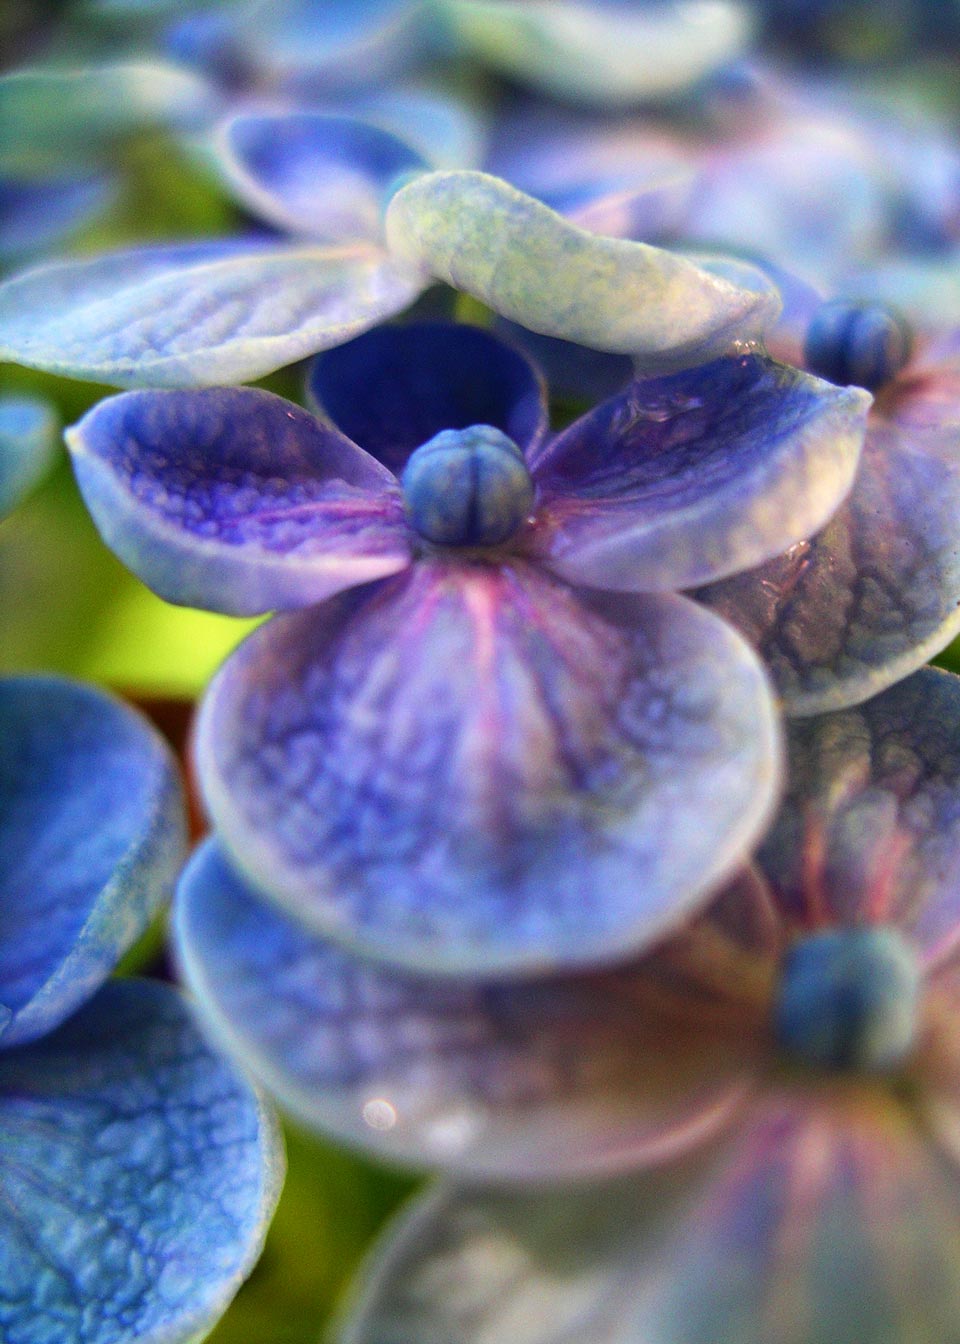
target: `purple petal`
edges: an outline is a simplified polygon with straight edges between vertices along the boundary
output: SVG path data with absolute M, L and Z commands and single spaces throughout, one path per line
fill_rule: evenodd
M 339 591 L 398 571 L 409 563 L 410 553 L 401 492 L 393 476 L 354 444 L 295 405 L 269 393 L 251 389 L 212 389 L 194 392 L 131 392 L 103 401 L 67 434 L 81 491 L 106 541 L 133 571 L 169 601 L 237 615 L 308 605 Z
M 912 672 L 945 646 L 960 629 L 960 550 L 957 523 L 960 513 L 960 363 L 955 356 L 948 362 L 912 371 L 882 395 L 870 416 L 864 452 L 850 496 L 824 530 L 756 569 L 697 592 L 696 596 L 739 627 L 766 660 L 790 713 L 809 714 L 857 703 Z
M 411 452 L 441 431 L 485 424 L 503 430 L 526 454 L 535 451 L 547 429 L 546 391 L 540 373 L 518 350 L 479 328 L 443 322 L 379 328 L 316 358 L 310 369 L 308 393 L 322 416 L 399 475 Z
M 118 184 L 111 174 L 103 173 L 39 181 L 0 179 L 0 258 L 7 263 L 50 248 L 62 241 L 107 210 L 117 195 Z
M 729 357 L 680 374 L 633 384 L 621 395 L 590 412 L 551 443 L 534 460 L 533 473 L 538 492 L 536 550 L 555 571 L 571 581 L 610 589 L 640 591 L 670 590 L 742 569 L 782 549 L 785 539 L 800 540 L 822 525 L 850 487 L 861 447 L 869 395 L 858 389 L 842 389 L 771 361 L 751 355 Z
M 304 613 L 277 618 L 248 639 L 215 679 L 201 712 L 197 754 L 206 800 L 223 843 L 255 883 L 316 928 L 388 960 L 438 972 L 494 973 L 596 963 L 642 948 L 676 924 L 736 867 L 765 822 L 778 780 L 777 728 L 766 685 L 756 663 L 730 629 L 684 600 L 671 597 L 581 598 L 525 565 L 492 566 L 437 560 Z

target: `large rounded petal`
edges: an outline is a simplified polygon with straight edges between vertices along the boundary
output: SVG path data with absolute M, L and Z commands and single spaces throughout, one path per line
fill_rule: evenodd
M 678 924 L 741 859 L 767 819 L 778 776 L 777 725 L 760 666 L 729 628 L 678 597 L 582 598 L 525 566 L 437 560 L 302 614 L 278 617 L 248 639 L 215 678 L 200 713 L 197 755 L 206 799 L 222 840 L 253 881 L 319 930 L 385 959 L 437 972 L 491 974 L 592 964 L 640 949 Z
M 851 494 L 826 528 L 755 570 L 698 592 L 696 596 L 739 627 L 764 658 L 790 713 L 811 714 L 858 703 L 920 667 L 960 632 L 960 364 L 955 355 L 950 362 L 910 373 L 881 397 L 869 420 L 865 448 Z
M 446 323 L 421 323 L 375 329 L 347 344 L 320 355 L 311 366 L 307 392 L 323 417 L 399 475 L 412 451 L 444 430 L 489 424 L 503 431 L 528 455 L 533 453 L 547 432 L 546 390 L 538 371 L 517 349 L 478 327 Z
M 647 372 L 667 371 L 701 363 L 727 351 L 735 341 L 754 338 L 775 318 L 780 303 L 772 290 L 757 291 L 739 287 L 677 255 L 649 245 L 591 234 L 500 179 L 482 173 L 461 171 L 423 174 L 399 190 L 390 201 L 386 219 L 388 244 L 397 258 L 477 297 L 501 315 L 541 333 L 607 351 L 632 354 Z
M 841 388 L 753 354 L 727 358 L 684 373 L 630 385 L 626 391 L 587 414 L 549 444 L 535 459 L 533 472 L 538 494 L 535 548 L 546 564 L 569 580 L 614 590 L 670 591 L 743 569 L 782 550 L 785 541 L 799 541 L 824 524 L 850 488 L 862 446 L 870 395 L 857 388 Z
M 238 880 L 212 843 L 193 860 L 179 889 L 176 922 L 177 949 L 182 967 L 216 1039 L 246 1062 L 283 1104 L 305 1122 L 393 1160 L 485 1177 L 526 1180 L 618 1170 L 664 1161 L 700 1141 L 728 1120 L 752 1081 L 752 1061 L 741 1036 L 704 1032 L 700 1023 L 676 1024 L 643 1002 L 638 986 L 644 967 L 598 975 L 493 984 L 474 981 L 426 979 L 366 962 L 309 933 Z
M 52 465 L 58 442 L 58 419 L 55 407 L 49 402 L 32 397 L 0 395 L 0 518 L 9 513 L 46 473 Z
M 133 571 L 168 601 L 243 615 L 308 605 L 343 589 L 396 572 L 409 562 L 410 550 L 401 491 L 392 475 L 355 444 L 288 401 L 257 389 L 221 389 L 192 392 L 129 392 L 100 403 L 66 435 L 82 493 L 105 540 Z
M 42 265 L 0 284 L 0 358 L 71 377 L 124 386 L 191 387 L 251 380 L 351 337 L 405 308 L 424 286 L 421 276 L 390 261 L 379 247 L 361 244 L 347 247 L 295 246 L 270 242 L 234 240 L 147 248 Z
M 18 677 L 0 681 L 0 1045 L 6 1046 L 34 1039 L 53 1028 L 95 991 L 170 892 L 185 851 L 185 807 L 171 752 L 147 722 L 126 706 L 94 688 L 48 677 Z
M 279 1193 L 284 1160 L 275 1123 L 245 1082 L 205 1046 L 178 993 L 158 983 L 125 981 L 108 984 L 79 1014 L 42 1042 L 3 1055 L 0 1061 L 0 1320 L 8 1344 L 54 1341 L 60 1344 L 184 1344 L 212 1326 L 254 1264 Z
M 282 112 L 235 114 L 218 128 L 214 141 L 215 161 L 242 203 L 269 222 L 286 231 L 327 242 L 377 241 L 381 236 L 384 210 L 389 196 L 401 178 L 429 167 L 419 153 L 385 129 L 357 118 L 314 112 Z
M 444 1187 L 424 1197 L 387 1232 L 338 1338 L 341 1344 L 556 1344 L 583 1338 L 594 1344 L 799 1344 L 900 1344 L 953 1339 L 960 1305 L 960 1178 L 895 1102 L 878 1093 L 816 1096 L 773 1095 L 747 1117 L 736 1141 L 707 1162 L 625 1182 L 532 1193 Z

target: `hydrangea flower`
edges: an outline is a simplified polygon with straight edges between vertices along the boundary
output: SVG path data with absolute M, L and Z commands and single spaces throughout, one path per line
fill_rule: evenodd
M 224 842 L 258 883 L 312 924 L 385 957 L 451 971 L 597 961 L 649 941 L 711 890 L 757 836 L 778 782 L 774 708 L 757 665 L 728 627 L 670 591 L 706 575 L 733 571 L 817 527 L 847 490 L 857 460 L 868 399 L 753 355 L 725 358 L 688 372 L 636 383 L 553 438 L 547 434 L 543 385 L 519 353 L 478 328 L 426 324 L 381 329 L 318 359 L 309 386 L 322 418 L 257 389 L 130 393 L 103 401 L 67 434 L 81 490 L 107 543 L 166 599 L 240 614 L 289 609 L 258 630 L 227 662 L 206 697 L 198 729 L 198 761 L 207 803 Z
M 54 407 L 40 398 L 21 396 L 0 396 L 0 520 L 17 505 L 42 478 L 52 463 L 58 444 L 58 419 Z
M 960 1306 L 960 1076 L 957 1051 L 960 680 L 929 668 L 860 707 L 791 725 L 788 797 L 758 860 L 709 911 L 651 957 L 601 973 L 496 984 L 426 980 L 370 964 L 299 928 L 243 885 L 211 844 L 193 860 L 178 894 L 176 924 L 181 960 L 219 1040 L 242 1053 L 299 1114 L 392 1160 L 432 1164 L 458 1176 L 419 1198 L 384 1235 L 339 1337 L 348 1344 L 470 1344 L 503 1339 L 542 1344 L 580 1337 L 611 1344 L 642 1339 L 664 1344 L 850 1344 L 951 1339 Z
M 277 1198 L 283 1166 L 275 1122 L 245 1081 L 206 1048 L 179 993 L 162 983 L 130 980 L 103 982 L 170 892 L 185 850 L 185 809 L 171 754 L 154 730 L 133 711 L 94 688 L 47 677 L 0 680 L 0 1191 L 0 1332 L 7 1344 L 122 1344 L 131 1339 L 157 1344 L 191 1341 L 213 1324 L 251 1268 Z

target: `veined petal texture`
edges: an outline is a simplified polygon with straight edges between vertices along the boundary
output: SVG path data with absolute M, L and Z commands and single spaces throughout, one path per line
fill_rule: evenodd
M 631 354 L 647 373 L 687 367 L 724 353 L 737 341 L 755 338 L 775 318 L 780 304 L 774 292 L 743 289 L 681 257 L 646 244 L 589 234 L 538 201 L 490 175 L 468 171 L 425 173 L 400 189 L 391 200 L 386 217 L 388 245 L 395 256 L 482 300 L 498 313 L 535 331 L 602 350 Z
M 168 601 L 241 615 L 308 605 L 343 589 L 396 572 L 410 561 L 408 534 L 400 488 L 390 473 L 363 450 L 292 403 L 260 390 L 223 388 L 198 391 L 129 392 L 99 403 L 67 436 L 81 490 L 104 539 L 133 571 Z
M 550 567 L 569 580 L 605 588 L 643 591 L 674 590 L 749 566 L 757 558 L 781 552 L 785 542 L 802 540 L 829 518 L 850 488 L 859 458 L 871 396 L 857 388 L 843 389 L 758 356 L 729 357 L 690 371 L 631 385 L 626 391 L 587 414 L 549 444 L 534 460 L 533 473 L 538 492 L 536 550 Z
M 754 1062 L 739 1036 L 704 1035 L 699 1023 L 674 1023 L 643 1000 L 642 969 L 504 983 L 425 978 L 370 963 L 311 933 L 241 883 L 212 841 L 192 861 L 178 891 L 175 941 L 182 969 L 216 1040 L 241 1058 L 288 1109 L 308 1124 L 387 1158 L 482 1177 L 522 1180 L 600 1173 L 661 1162 L 687 1150 L 730 1120 L 751 1084 Z
M 860 702 L 921 666 L 960 631 L 960 359 L 955 355 L 910 369 L 891 388 L 884 390 L 869 417 L 865 446 L 850 496 L 825 528 L 756 569 L 697 592 L 697 597 L 737 626 L 762 655 L 791 714 L 809 715 Z
M 226 1307 L 258 1255 L 282 1182 L 283 1158 L 276 1123 L 244 1080 L 206 1047 L 179 993 L 157 982 L 117 981 L 106 985 L 78 1014 L 42 1041 L 0 1055 L 0 1324 L 5 1344 L 48 1344 L 185 1344 L 210 1328 Z
M 0 1046 L 32 1040 L 56 1026 L 94 992 L 170 892 L 185 851 L 185 808 L 172 755 L 160 737 L 139 714 L 99 690 L 50 677 L 24 676 L 0 680 Z
M 55 408 L 49 403 L 38 398 L 19 396 L 0 396 L 0 518 L 13 509 L 46 472 L 51 465 L 58 446 L 58 418 Z
M 778 731 L 761 667 L 730 629 L 682 598 L 576 594 L 521 563 L 475 564 L 439 559 L 304 612 L 277 617 L 247 640 L 215 677 L 200 713 L 197 757 L 207 805 L 227 851 L 253 881 L 317 930 L 388 960 L 433 972 L 498 974 L 586 965 L 623 956 L 668 933 L 738 865 L 766 821 L 778 782 Z
M 420 275 L 393 263 L 379 248 L 366 244 L 333 247 L 297 246 L 260 241 L 234 240 L 138 249 L 39 266 L 0 284 L 0 358 L 62 375 L 123 386 L 191 387 L 254 379 L 330 345 L 338 344 L 405 308 L 424 286 Z

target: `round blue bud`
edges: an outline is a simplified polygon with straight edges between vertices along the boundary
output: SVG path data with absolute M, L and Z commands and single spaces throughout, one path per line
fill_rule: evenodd
M 412 453 L 401 477 L 411 526 L 427 541 L 444 546 L 493 546 L 507 541 L 518 532 L 531 512 L 534 494 L 533 483 L 519 447 L 501 431 L 488 425 L 475 425 L 463 429 L 442 431 Z
M 775 1035 L 782 1050 L 805 1063 L 835 1070 L 880 1072 L 896 1068 L 909 1054 L 916 1032 L 921 977 L 916 955 L 895 928 L 880 926 L 833 930 L 808 936 L 797 942 L 784 957 L 775 1007 Z
M 821 305 L 808 327 L 804 350 L 805 364 L 810 371 L 834 383 L 842 385 L 853 384 L 875 392 L 903 369 L 909 361 L 912 345 L 911 333 L 904 321 L 885 308 L 877 305 L 859 305 L 838 301 Z

